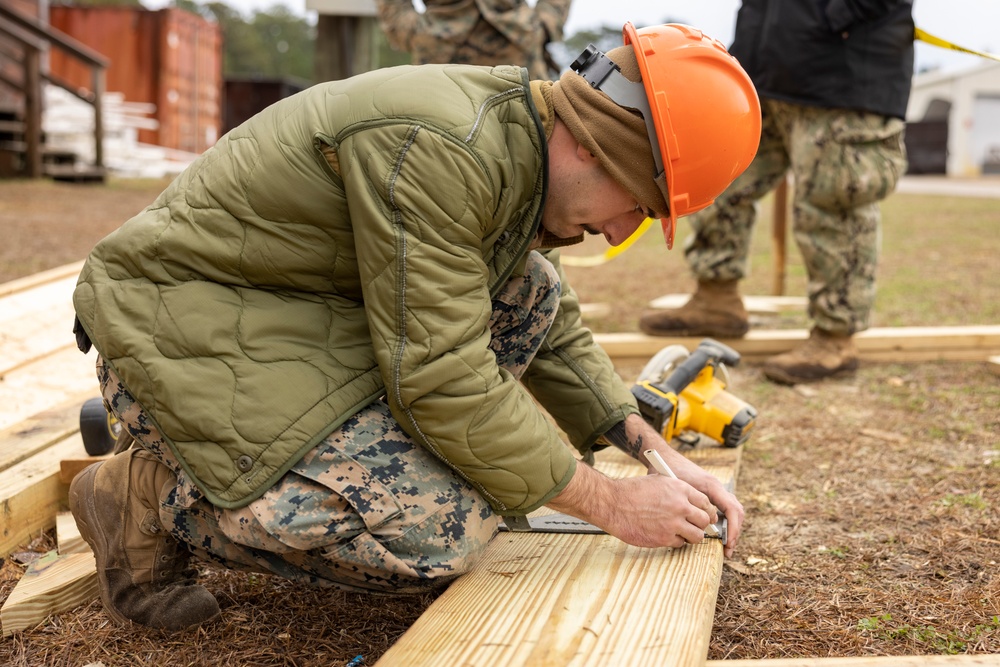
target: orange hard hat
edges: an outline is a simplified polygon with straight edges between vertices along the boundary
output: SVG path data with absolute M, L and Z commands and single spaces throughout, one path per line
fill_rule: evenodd
M 662 163 L 656 166 L 665 171 L 665 198 L 669 206 L 669 218 L 661 219 L 668 248 L 672 244 L 676 219 L 709 206 L 751 163 L 758 149 L 761 127 L 760 103 L 752 81 L 743 69 L 720 42 L 687 25 L 667 24 L 637 29 L 629 21 L 623 28 L 624 43 L 634 47 L 656 133 L 650 135 L 655 159 L 658 145 Z M 657 173 L 658 183 L 664 177 Z
M 630 21 L 623 28 L 624 45 L 633 47 L 642 81 L 634 82 L 622 75 L 617 64 L 591 44 L 570 66 L 593 87 L 603 92 L 619 106 L 638 111 L 643 118 L 651 146 L 656 172 L 653 177 L 668 207 L 667 216 L 661 220 L 668 247 L 672 247 L 676 218 L 706 208 L 749 166 L 757 150 L 761 128 L 760 103 L 755 89 L 748 75 L 721 43 L 704 35 L 700 30 L 681 24 L 666 24 L 637 30 Z

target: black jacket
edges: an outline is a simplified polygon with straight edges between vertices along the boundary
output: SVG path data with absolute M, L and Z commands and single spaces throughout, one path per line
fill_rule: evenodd
M 863 110 L 904 118 L 912 79 L 914 51 L 914 25 L 912 17 L 912 0 L 744 0 L 738 13 L 734 41 L 730 50 L 750 75 L 760 96 L 814 106 Z

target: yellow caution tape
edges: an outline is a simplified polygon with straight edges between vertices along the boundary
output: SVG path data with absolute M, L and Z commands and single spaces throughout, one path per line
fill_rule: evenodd
M 603 253 L 599 255 L 585 256 L 570 256 L 565 254 L 561 256 L 561 263 L 568 266 L 591 267 L 597 266 L 607 262 L 621 254 L 637 241 L 652 225 L 655 220 L 651 218 L 646 218 L 640 225 L 633 234 L 619 245 L 610 247 Z
M 935 46 L 976 55 L 985 58 L 1000 61 L 1000 56 L 988 53 L 977 51 L 962 47 L 930 34 L 919 28 L 915 28 L 914 36 L 916 40 L 920 40 Z

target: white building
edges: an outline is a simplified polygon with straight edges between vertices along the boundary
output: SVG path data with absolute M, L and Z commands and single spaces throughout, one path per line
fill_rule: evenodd
M 976 176 L 986 173 L 1000 173 L 1000 62 L 985 61 L 975 68 L 951 72 L 930 72 L 919 74 L 914 77 L 907 113 L 907 146 L 911 156 L 911 171 L 929 173 L 940 169 L 921 169 L 921 164 L 937 164 L 943 162 L 947 176 Z

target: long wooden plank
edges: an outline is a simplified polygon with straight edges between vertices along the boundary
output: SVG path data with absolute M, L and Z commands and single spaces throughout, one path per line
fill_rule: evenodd
M 974 326 L 874 328 L 857 334 L 854 338 L 861 359 L 871 361 L 927 361 L 932 360 L 983 361 L 993 355 L 1000 354 L 1000 325 L 978 325 Z M 596 333 L 594 338 L 614 360 L 645 362 L 667 345 L 679 344 L 693 349 L 702 337 L 659 337 L 636 333 Z M 744 361 L 758 361 L 789 350 L 809 336 L 806 330 L 751 330 L 745 338 L 723 340 L 740 353 Z
M 0 610 L 0 622 L 3 636 L 8 636 L 16 631 L 34 627 L 50 616 L 73 608 L 98 596 L 98 585 L 94 555 L 90 552 L 61 555 L 51 552 L 31 565 L 14 588 Z
M 777 314 L 781 312 L 806 312 L 808 301 L 807 297 L 778 295 L 769 296 L 747 295 L 741 298 L 745 308 L 749 313 L 758 314 Z M 655 309 L 669 309 L 682 307 L 690 298 L 691 294 L 666 294 L 654 299 L 649 303 L 649 307 Z
M 714 540 L 676 550 L 635 548 L 606 535 L 503 533 L 493 541 L 479 564 L 442 594 L 379 661 L 378 666 L 403 665 L 425 667 L 481 666 L 646 665 L 703 665 L 707 652 L 722 564 L 722 545 Z M 711 454 L 697 457 L 721 465 L 703 466 L 726 483 L 732 483 L 741 450 L 714 448 Z M 601 460 L 598 467 L 613 476 L 643 474 L 646 468 L 621 455 Z
M 75 346 L 75 338 L 72 332 L 74 313 L 72 302 L 72 294 L 77 278 L 72 276 L 17 293 L 0 299 L 0 377 L 31 362 L 64 348 Z
M 1000 654 L 989 655 L 938 655 L 916 656 L 885 656 L 814 658 L 764 659 L 707 661 L 706 667 L 939 667 L 1000 666 Z
M 0 557 L 5 556 L 43 531 L 53 527 L 57 513 L 67 504 L 67 486 L 61 482 L 59 476 L 61 459 L 86 456 L 80 434 L 76 434 L 27 459 L 0 474 Z
M 75 262 L 0 284 L 0 298 L 23 291 L 33 289 L 50 282 L 73 276 L 78 276 L 84 264 L 84 260 Z
M 18 422 L 7 428 L 0 431 L 0 472 L 1 472 L 79 431 L 79 420 L 81 407 L 85 400 L 100 396 L 96 381 L 94 388 L 71 398 L 56 406 L 38 413 Z
M 75 347 L 63 350 L 53 355 L 34 362 L 5 375 L 0 383 L 0 430 L 6 429 L 35 414 L 89 391 L 93 391 L 93 396 L 100 396 L 100 391 L 95 369 L 96 355 L 93 351 L 87 355 L 82 354 Z

